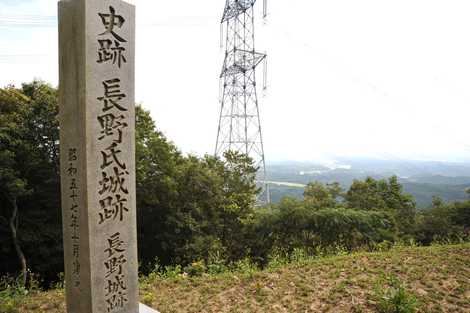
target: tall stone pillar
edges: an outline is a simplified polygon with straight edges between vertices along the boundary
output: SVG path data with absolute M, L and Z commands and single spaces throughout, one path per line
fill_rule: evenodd
M 121 0 L 61 0 L 59 4 L 59 41 L 60 77 L 59 92 L 60 110 L 61 178 L 67 309 L 69 313 L 139 313 L 135 178 L 135 112 L 134 101 L 135 7 Z

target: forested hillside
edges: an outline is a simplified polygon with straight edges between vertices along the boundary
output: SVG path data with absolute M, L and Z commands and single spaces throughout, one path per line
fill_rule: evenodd
M 270 186 L 273 202 L 279 202 L 282 197 L 289 196 L 301 199 L 303 189 L 301 185 L 305 185 L 312 181 L 318 181 L 326 184 L 336 182 L 340 183 L 343 188 L 349 188 L 354 180 L 363 180 L 370 176 L 379 180 L 393 176 L 397 176 L 405 191 L 413 196 L 419 209 L 431 208 L 433 197 L 437 196 L 448 202 L 457 201 L 462 201 L 468 198 L 467 190 L 470 186 L 470 163 L 437 162 L 425 161 L 407 161 L 364 159 L 345 159 L 339 158 L 327 165 L 311 162 L 282 162 L 275 164 L 268 164 L 269 180 L 272 182 Z M 292 184 L 301 184 L 293 188 Z
M 470 201 L 451 202 L 435 197 L 431 208 L 424 212 L 418 212 L 415 199 L 405 191 L 398 177 L 354 179 L 346 189 L 339 182 L 326 184 L 315 180 L 307 182 L 298 199 L 285 197 L 278 203 L 264 207 L 255 206 L 257 188 L 254 168 L 250 159 L 243 155 L 228 152 L 223 159 L 206 156 L 183 155 L 157 128 L 149 113 L 138 105 L 136 121 L 137 198 L 139 255 L 142 274 L 148 274 L 158 268 L 163 269 L 168 266 L 193 271 L 193 264 L 202 264 L 205 271 L 218 272 L 244 261 L 262 268 L 266 267 L 274 255 L 283 255 L 290 258 L 301 250 L 304 255 L 314 257 L 340 250 L 346 253 L 357 251 L 375 251 L 378 247 L 392 245 L 396 243 L 428 245 L 434 242 L 460 242 L 468 239 L 470 224 Z M 57 117 L 57 90 L 40 82 L 33 82 L 18 88 L 11 87 L 0 90 L 0 276 L 9 277 L 2 280 L 2 284 L 9 284 L 18 277 L 18 284 L 28 287 L 38 280 L 44 289 L 60 280 L 63 269 L 62 240 L 58 153 L 60 144 Z

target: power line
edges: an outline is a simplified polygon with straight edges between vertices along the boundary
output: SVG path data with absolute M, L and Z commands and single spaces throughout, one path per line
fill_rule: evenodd
M 56 16 L 36 15 L 0 15 L 0 27 L 56 27 L 58 23 Z
M 4 54 L 0 54 L 0 64 L 35 64 L 45 59 L 53 59 L 53 55 L 51 54 L 24 54 L 16 55 Z
M 38 15 L 0 15 L 0 27 L 58 27 L 58 19 L 56 16 Z M 210 16 L 204 16 L 200 17 L 180 17 L 166 18 L 166 19 L 143 23 L 138 23 L 138 26 L 153 27 L 179 26 L 190 27 L 211 25 Z

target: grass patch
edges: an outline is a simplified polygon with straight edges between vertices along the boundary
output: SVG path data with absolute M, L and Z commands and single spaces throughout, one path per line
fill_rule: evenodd
M 401 247 L 379 252 L 316 258 L 298 256 L 287 265 L 284 260 L 276 259 L 270 267 L 263 271 L 258 270 L 246 261 L 240 262 L 235 269 L 217 274 L 202 273 L 201 264 L 194 264 L 192 270 L 198 275 L 192 276 L 184 274 L 180 268 L 168 268 L 164 274 L 141 278 L 141 301 L 155 307 L 162 313 L 221 313 L 238 312 L 242 313 L 286 312 L 313 312 L 413 313 L 451 312 L 462 313 L 470 312 L 470 244 L 449 246 L 415 247 Z M 33 292 L 21 298 L 17 308 L 19 313 L 65 313 L 63 291 L 59 290 L 47 292 Z
M 390 276 L 379 279 L 375 288 L 375 299 L 377 303 L 377 311 L 380 313 L 416 313 L 421 306 L 414 294 L 407 290 L 404 285 L 397 276 L 391 274 Z

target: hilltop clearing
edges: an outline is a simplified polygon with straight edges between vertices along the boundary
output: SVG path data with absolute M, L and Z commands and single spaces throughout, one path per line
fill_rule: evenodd
M 163 313 L 242 312 L 290 312 L 396 312 L 384 310 L 384 305 L 396 301 L 417 308 L 416 312 L 470 312 L 470 244 L 453 246 L 437 246 L 421 248 L 394 248 L 390 251 L 373 253 L 364 253 L 315 259 L 301 258 L 290 264 L 273 266 L 263 271 L 259 271 L 247 266 L 239 271 L 215 275 L 205 275 L 198 277 L 189 277 L 185 274 L 164 278 L 158 276 L 142 279 L 141 291 L 142 301 L 153 306 Z M 29 295 L 18 311 L 24 313 L 42 312 L 65 313 L 62 290 Z

